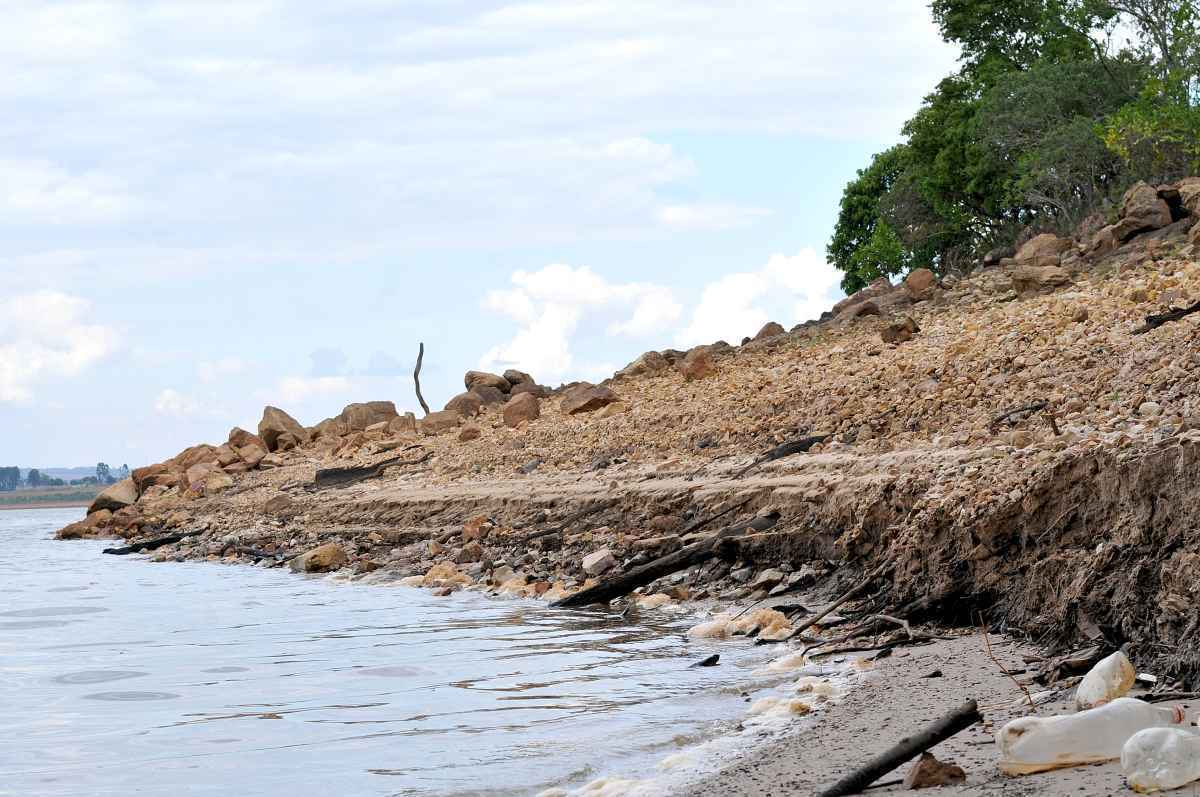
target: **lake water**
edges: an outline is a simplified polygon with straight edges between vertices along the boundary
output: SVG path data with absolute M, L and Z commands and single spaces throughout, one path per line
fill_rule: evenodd
M 0 795 L 308 795 L 530 795 L 552 786 L 575 788 L 600 775 L 639 777 L 654 774 L 656 763 L 680 749 L 731 731 L 763 684 L 749 677 L 773 652 L 746 643 L 688 643 L 681 634 L 696 618 L 641 611 L 639 623 L 608 614 L 554 610 L 534 601 L 500 601 L 465 592 L 438 599 L 420 590 L 342 583 L 277 570 L 200 563 L 160 564 L 99 553 L 111 542 L 54 542 L 51 532 L 83 515 L 81 510 L 0 510 Z M 716 668 L 689 669 L 687 665 L 716 651 L 723 657 Z

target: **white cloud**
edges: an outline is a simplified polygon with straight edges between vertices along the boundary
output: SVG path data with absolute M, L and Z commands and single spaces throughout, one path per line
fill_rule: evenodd
M 263 395 L 268 402 L 286 404 L 301 404 L 311 399 L 342 395 L 348 396 L 354 393 L 355 386 L 349 378 L 338 376 L 326 376 L 322 377 L 284 377 L 273 390 Z
M 217 360 L 202 362 L 196 369 L 201 382 L 210 383 L 231 376 L 243 373 L 249 369 L 250 364 L 244 360 L 234 357 L 228 357 Z
M 484 309 L 507 316 L 521 325 L 518 332 L 508 343 L 492 348 L 480 360 L 481 367 L 495 370 L 514 367 L 529 371 L 538 378 L 548 381 L 563 378 L 580 369 L 594 372 L 598 366 L 577 366 L 571 345 L 586 317 L 601 322 L 608 334 L 641 337 L 664 331 L 679 319 L 682 309 L 668 288 L 650 283 L 612 283 L 585 267 L 574 268 L 564 264 L 552 264 L 536 272 L 516 271 L 511 278 L 514 288 L 489 292 L 482 302 Z
M 75 376 L 112 353 L 116 349 L 117 336 L 114 330 L 101 324 L 87 323 L 88 301 L 54 290 L 0 299 L 0 402 L 24 402 L 32 398 L 34 386 L 45 380 Z
M 194 397 L 181 393 L 174 389 L 169 388 L 161 391 L 156 398 L 154 406 L 156 412 L 163 415 L 182 417 L 193 415 L 201 411 L 201 403 Z
M 124 218 L 135 206 L 135 201 L 123 188 L 116 178 L 97 172 L 72 173 L 57 165 L 43 160 L 0 159 L 0 222 L 9 224 L 19 221 L 36 224 L 83 224 L 114 221 Z
M 771 210 L 720 203 L 711 204 L 673 205 L 661 207 L 658 212 L 658 219 L 664 226 L 685 230 L 725 230 L 749 226 L 759 219 L 771 215 Z
M 840 294 L 839 283 L 842 275 L 810 247 L 793 256 L 774 254 L 762 268 L 752 272 L 730 273 L 706 285 L 689 324 L 677 335 L 677 345 L 686 347 L 723 339 L 736 345 L 743 337 L 754 335 L 767 321 L 774 320 L 788 327 L 796 323 L 817 318 L 824 311 L 829 309 Z

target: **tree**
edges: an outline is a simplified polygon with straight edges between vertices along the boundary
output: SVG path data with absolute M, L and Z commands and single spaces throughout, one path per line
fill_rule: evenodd
M 114 483 L 111 473 L 110 466 L 103 462 L 99 462 L 96 467 L 96 478 L 99 484 L 105 485 L 109 485 Z
M 20 468 L 15 465 L 10 467 L 0 467 L 0 491 L 8 492 L 16 490 L 20 483 Z
M 36 488 L 43 485 L 43 479 L 38 469 L 34 468 L 30 469 L 26 477 L 26 483 L 31 488 Z
M 907 148 L 901 145 L 874 155 L 868 168 L 858 170 L 856 177 L 844 190 L 833 237 L 827 247 L 827 261 L 845 273 L 841 286 L 848 294 L 861 289 L 880 276 L 895 276 L 906 267 L 905 254 L 896 234 L 881 217 L 880 202 L 889 192 L 904 169 Z

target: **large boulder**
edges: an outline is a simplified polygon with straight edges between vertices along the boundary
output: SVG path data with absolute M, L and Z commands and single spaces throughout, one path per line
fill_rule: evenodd
M 107 528 L 113 517 L 113 512 L 107 509 L 102 509 L 89 513 L 85 519 L 69 525 L 56 532 L 56 538 L 61 540 L 82 539 L 93 538 L 106 535 L 110 533 Z
M 1125 241 L 1139 233 L 1162 228 L 1172 224 L 1172 215 L 1168 203 L 1160 197 L 1158 191 L 1144 182 L 1139 182 L 1127 191 L 1123 198 L 1120 213 L 1120 219 L 1115 226 L 1114 232 L 1119 240 Z
M 560 404 L 560 408 L 563 413 L 571 415 L 595 411 L 618 400 L 617 395 L 609 388 L 602 386 L 597 386 L 587 382 L 581 382 L 563 392 Z
M 346 406 L 338 417 L 350 431 L 361 431 L 372 425 L 382 422 L 386 423 L 397 417 L 398 413 L 393 402 L 389 401 L 371 401 L 363 403 L 354 403 Z
M 520 423 L 534 420 L 540 417 L 540 402 L 534 394 L 526 392 L 514 396 L 505 406 L 502 413 L 505 424 L 510 427 L 517 427 Z
M 316 440 L 326 438 L 342 437 L 350 433 L 350 427 L 339 417 L 324 419 L 309 430 L 311 439 Z
M 344 566 L 348 562 L 348 557 L 342 548 L 334 543 L 328 543 L 317 548 L 311 550 L 292 559 L 288 565 L 293 571 L 302 573 L 329 572 Z
M 264 407 L 263 416 L 258 425 L 258 435 L 265 443 L 269 452 L 275 452 L 281 448 L 280 439 L 283 435 L 288 435 L 298 444 L 308 441 L 309 437 L 306 429 L 287 413 L 281 409 L 271 406 Z
M 88 514 L 105 509 L 115 512 L 138 501 L 139 493 L 133 478 L 127 478 L 108 487 L 95 498 L 89 507 Z
M 914 302 L 924 301 L 930 298 L 936 285 L 936 277 L 932 271 L 926 268 L 918 268 L 911 271 L 906 277 L 903 283 L 904 290 Z
M 1070 284 L 1071 280 L 1068 271 L 1057 265 L 1019 265 L 1014 267 L 1011 276 L 1013 287 L 1018 293 L 1026 293 Z
M 265 448 L 255 444 L 250 444 L 237 449 L 239 457 L 249 470 L 258 467 L 268 453 Z
M 502 404 L 507 401 L 510 394 L 504 392 L 497 388 L 483 384 L 477 384 L 470 392 L 474 393 L 483 401 L 484 405 L 491 406 Z
M 754 342 L 768 339 L 785 334 L 786 330 L 778 322 L 770 321 L 762 327 L 759 331 L 753 338 Z
M 688 352 L 686 356 L 677 364 L 677 368 L 687 381 L 693 381 L 703 379 L 716 373 L 716 367 L 708 347 L 704 346 L 697 346 Z
M 503 378 L 513 387 L 522 384 L 536 383 L 533 377 L 527 373 L 514 369 L 508 369 L 503 373 Z
M 432 436 L 444 434 L 456 430 L 463 420 L 460 414 L 452 410 L 443 410 L 436 412 L 430 413 L 418 422 L 419 431 L 426 436 Z
M 1187 210 L 1192 216 L 1200 216 L 1200 177 L 1189 177 L 1181 181 L 1176 185 L 1176 189 L 1179 195 L 1181 206 Z
M 648 351 L 640 356 L 624 368 L 617 372 L 616 376 L 623 377 L 631 377 L 654 373 L 667 369 L 670 365 L 666 357 L 657 351 Z
M 888 325 L 881 330 L 881 338 L 884 343 L 891 344 L 898 344 L 906 342 L 912 339 L 913 335 L 920 331 L 919 327 L 914 319 L 909 316 L 906 316 L 901 320 Z
M 166 463 L 158 463 L 134 469 L 131 474 L 132 478 L 139 494 L 143 492 L 149 487 L 159 483 L 158 478 L 172 472 Z
M 403 415 L 399 416 L 388 423 L 388 433 L 393 435 L 414 436 L 417 434 L 417 423 L 414 413 L 407 412 Z
M 254 445 L 260 447 L 265 451 L 267 448 L 266 444 L 261 437 L 239 427 L 234 427 L 230 432 L 228 438 L 229 445 L 236 450 L 249 445 Z
M 196 464 L 212 462 L 216 462 L 218 457 L 215 447 L 205 444 L 201 444 L 185 449 L 172 460 L 175 470 L 184 471 Z
M 476 386 L 485 385 L 495 388 L 504 393 L 508 393 L 511 388 L 510 383 L 502 376 L 490 373 L 477 371 L 468 371 L 464 377 L 464 385 L 468 391 L 473 390 Z
M 834 316 L 840 316 L 849 308 L 855 305 L 890 294 L 895 288 L 887 277 L 880 277 L 867 286 L 835 304 L 831 311 Z
M 550 391 L 547 387 L 534 383 L 521 383 L 513 386 L 510 396 L 514 396 L 526 393 L 531 394 L 539 398 L 544 398 L 549 395 Z
M 217 464 L 224 468 L 225 467 L 232 465 L 241 461 L 239 454 L 230 444 L 226 443 L 216 448 Z
M 480 412 L 484 403 L 483 399 L 477 394 L 471 391 L 467 391 L 459 394 L 450 399 L 444 407 L 444 411 L 451 411 L 456 413 L 465 418 L 475 418 Z
M 1044 233 L 1034 237 L 1020 247 L 1015 257 L 1018 265 L 1039 267 L 1044 266 L 1058 266 L 1063 258 L 1073 247 L 1072 241 L 1050 233 Z

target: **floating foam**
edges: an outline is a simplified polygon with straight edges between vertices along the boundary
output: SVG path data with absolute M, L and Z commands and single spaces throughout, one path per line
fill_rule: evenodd
M 411 576 L 400 579 L 398 583 L 402 586 L 411 587 L 419 587 L 424 586 L 424 582 L 425 576 L 421 575 L 414 575 L 416 576 Z
M 718 618 L 713 620 L 703 623 L 697 625 L 688 630 L 687 637 L 694 639 L 725 639 L 729 636 L 728 625 L 728 620 L 724 618 Z
M 666 757 L 657 765 L 660 770 L 668 771 L 692 764 L 694 760 L 693 756 L 687 752 L 682 752 Z
M 658 593 L 637 598 L 637 604 L 640 608 L 649 609 L 657 609 L 672 602 L 672 598 L 664 593 Z

